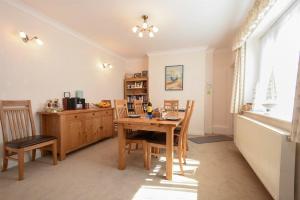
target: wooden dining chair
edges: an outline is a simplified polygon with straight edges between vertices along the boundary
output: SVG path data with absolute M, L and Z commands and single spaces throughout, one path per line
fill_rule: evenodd
M 181 174 L 184 175 L 183 166 L 183 161 L 186 157 L 186 153 L 185 148 L 186 148 L 185 141 L 187 137 L 187 134 L 190 121 L 191 117 L 194 107 L 194 101 L 190 100 L 189 99 L 186 106 L 186 110 L 180 134 L 177 136 L 174 135 L 174 149 L 176 152 L 178 157 L 180 168 Z M 151 137 L 153 138 L 147 139 L 147 154 L 144 155 L 147 155 L 147 168 L 150 169 L 151 163 L 151 159 L 152 155 L 157 156 L 157 154 L 152 151 L 152 148 L 166 149 L 167 148 L 166 143 L 166 135 L 162 133 L 156 133 L 156 137 Z
M 145 112 L 143 104 L 143 100 L 134 100 L 133 102 L 133 106 L 135 114 L 144 114 Z
M 18 162 L 18 168 L 19 172 L 18 179 L 20 180 L 24 179 L 24 153 L 30 151 L 32 152 L 31 160 L 34 161 L 36 157 L 36 149 L 42 148 L 47 146 L 52 147 L 53 164 L 56 165 L 57 163 L 57 141 L 56 137 L 52 136 L 36 135 L 36 131 L 32 112 L 31 103 L 28 99 L 23 101 L 0 101 L 0 120 L 2 129 L 3 139 L 3 148 L 4 152 L 3 157 L 3 167 L 2 171 L 6 171 L 8 166 L 8 159 L 14 160 Z
M 179 100 L 164 100 L 164 109 L 167 111 L 171 111 L 178 112 L 179 106 Z
M 146 140 L 151 134 L 147 132 L 143 131 L 133 130 L 127 130 L 126 133 L 126 142 L 128 153 L 128 154 L 131 152 L 132 148 L 132 144 L 136 144 L 136 148 L 137 150 L 140 144 L 143 148 L 144 154 L 148 153 L 147 152 L 147 149 Z M 115 105 L 116 117 L 117 119 L 124 118 L 128 117 L 128 112 L 127 101 L 125 100 L 116 100 L 114 101 Z M 146 168 L 147 164 L 145 156 L 144 157 L 144 164 Z
M 178 116 L 179 104 L 179 100 L 164 100 L 164 109 L 167 113 L 168 116 L 176 116 L 176 117 Z

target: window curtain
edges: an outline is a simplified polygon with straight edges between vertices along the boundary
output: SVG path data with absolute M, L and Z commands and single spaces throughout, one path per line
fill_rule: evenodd
M 297 81 L 294 104 L 293 116 L 292 125 L 291 135 L 290 137 L 291 141 L 300 143 L 300 52 L 299 55 L 299 59 Z
M 239 113 L 243 104 L 244 96 L 244 90 L 245 62 L 245 44 L 235 50 L 235 57 L 234 74 L 233 87 L 232 91 L 231 108 L 231 113 Z
M 233 50 L 235 50 L 241 47 L 251 35 L 257 27 L 260 22 L 261 22 L 268 12 L 277 2 L 277 0 L 256 0 L 253 7 L 248 14 L 245 22 L 241 27 L 235 39 L 234 45 L 233 46 Z

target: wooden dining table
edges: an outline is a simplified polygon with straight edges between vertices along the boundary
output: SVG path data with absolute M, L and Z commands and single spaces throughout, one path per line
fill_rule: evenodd
M 118 124 L 118 141 L 119 147 L 118 168 L 123 171 L 126 167 L 126 129 L 137 130 L 153 131 L 166 133 L 166 147 L 167 145 L 166 152 L 166 179 L 172 180 L 173 168 L 173 149 L 174 129 L 180 125 L 184 117 L 184 113 L 178 113 L 179 120 L 175 121 L 166 120 L 162 120 L 158 118 L 154 118 L 150 119 L 144 116 L 140 118 L 121 118 L 114 121 Z

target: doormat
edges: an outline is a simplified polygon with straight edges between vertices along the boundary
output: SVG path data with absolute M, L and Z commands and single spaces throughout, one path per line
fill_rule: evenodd
M 232 141 L 233 139 L 234 138 L 224 135 L 211 135 L 209 136 L 202 136 L 190 138 L 188 139 L 191 141 L 198 144 L 210 143 L 217 142 L 228 141 Z

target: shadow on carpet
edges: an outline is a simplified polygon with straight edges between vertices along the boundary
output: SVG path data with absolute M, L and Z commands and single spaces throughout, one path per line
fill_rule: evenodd
M 191 141 L 198 144 L 210 143 L 226 141 L 232 141 L 233 139 L 234 138 L 224 135 L 212 135 L 208 136 L 202 136 L 190 138 L 188 139 Z

